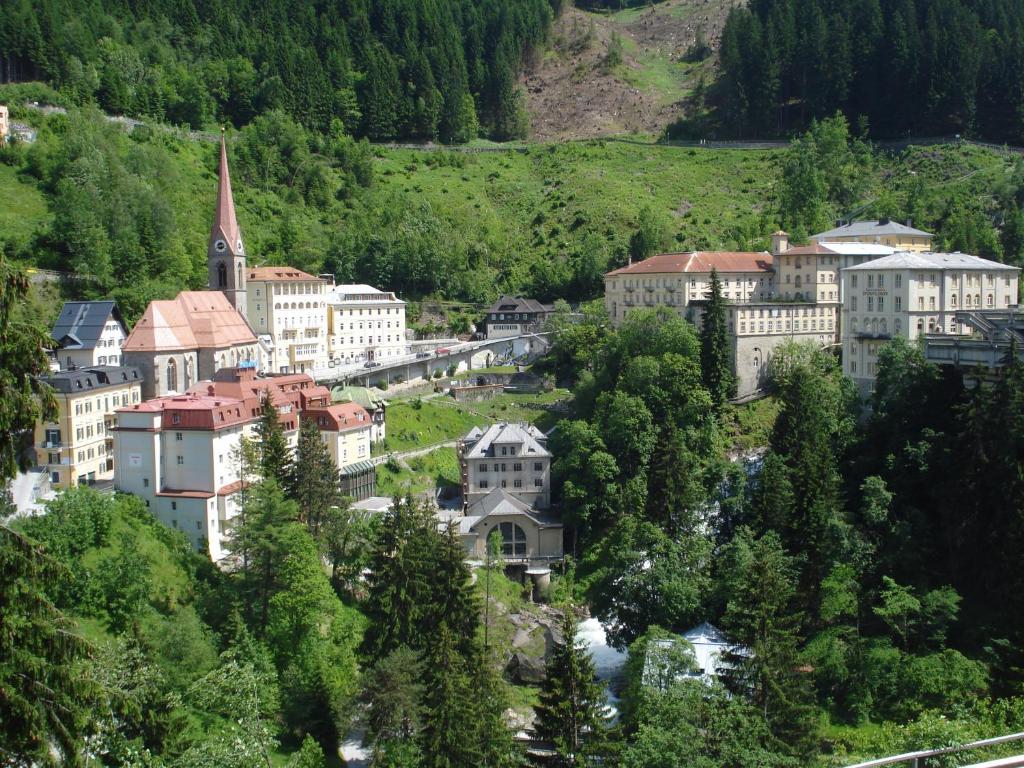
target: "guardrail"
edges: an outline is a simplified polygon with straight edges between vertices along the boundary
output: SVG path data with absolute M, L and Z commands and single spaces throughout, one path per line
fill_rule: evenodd
M 938 756 L 945 755 L 1018 741 L 1024 740 L 1024 733 L 1016 733 L 953 746 L 912 752 L 876 759 L 847 766 L 847 768 L 877 768 L 881 766 L 908 764 L 913 768 L 921 768 L 925 759 Z M 1007 768 L 1024 765 L 1024 756 L 1009 758 L 1010 763 L 999 763 Z

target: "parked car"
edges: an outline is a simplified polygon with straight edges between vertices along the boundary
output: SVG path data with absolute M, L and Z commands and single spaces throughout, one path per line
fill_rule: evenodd
M 439 348 L 435 350 L 435 354 L 438 356 L 446 355 L 451 353 L 451 350 L 448 348 Z
M 431 353 L 428 351 L 421 351 L 415 354 L 417 359 L 427 358 L 431 357 Z
M 373 368 L 381 366 L 381 363 L 376 361 L 371 360 L 364 363 L 364 368 Z

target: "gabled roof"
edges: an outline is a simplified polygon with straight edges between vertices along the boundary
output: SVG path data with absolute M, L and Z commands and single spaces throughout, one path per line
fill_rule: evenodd
M 723 632 L 713 625 L 707 622 L 704 622 L 688 631 L 683 634 L 684 638 L 694 645 L 702 644 L 709 645 L 718 645 L 729 646 L 730 642 Z
M 1020 272 L 1020 268 L 967 254 L 900 251 L 884 257 L 846 268 L 842 271 L 856 271 L 890 269 L 924 269 L 941 270 L 954 269 Z
M 544 433 L 532 425 L 501 422 L 490 426 L 477 437 L 478 427 L 471 430 L 463 439 L 466 458 L 481 458 L 494 456 L 493 445 L 516 445 L 519 449 L 515 457 L 534 458 L 547 457 L 551 456 L 542 443 L 545 439 Z
M 337 402 L 353 402 L 358 404 L 369 411 L 387 407 L 388 403 L 382 391 L 374 387 L 345 386 L 334 388 L 331 393 L 332 401 Z
M 830 230 L 811 236 L 810 240 L 827 240 L 846 237 L 876 237 L 898 235 L 924 237 L 931 238 L 933 234 L 887 219 L 850 222 L 836 227 Z
M 119 311 L 114 301 L 67 301 L 64 305 L 51 333 L 52 337 L 65 349 L 93 349 L 103 332 L 105 325 L 111 317 L 123 326 L 124 324 Z
M 795 247 L 784 251 L 779 255 L 792 256 L 819 255 L 838 255 L 838 252 L 822 244 L 816 242 L 809 245 Z
M 338 403 L 323 407 L 312 407 L 307 409 L 302 416 L 315 419 L 322 430 L 334 432 L 343 432 L 362 428 L 369 429 L 372 425 L 372 420 L 366 410 L 356 403 L 350 402 L 346 403 Z
M 218 291 L 183 291 L 173 300 L 152 301 L 125 341 L 123 352 L 157 352 L 214 348 L 218 349 L 239 345 L 256 343 L 257 339 L 245 319 L 231 304 L 224 294 Z
M 547 517 L 539 514 L 529 505 L 510 494 L 503 488 L 494 488 L 488 494 L 477 500 L 467 508 L 465 517 L 460 519 L 460 532 L 465 533 L 475 530 L 479 523 L 489 516 L 496 515 L 520 515 L 528 517 L 539 526 L 562 526 L 561 522 L 555 518 Z
M 503 295 L 489 308 L 488 313 L 525 313 L 538 314 L 549 313 L 553 311 L 553 307 L 541 303 L 535 300 L 518 296 L 513 296 Z
M 710 273 L 713 268 L 720 273 L 772 272 L 772 256 L 766 252 L 725 252 L 697 251 L 659 254 L 644 260 L 609 272 L 606 276 L 646 274 Z

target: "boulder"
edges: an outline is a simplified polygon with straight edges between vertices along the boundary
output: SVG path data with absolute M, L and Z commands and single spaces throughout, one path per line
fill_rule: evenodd
M 543 682 L 546 676 L 546 667 L 543 659 L 531 657 L 521 652 L 513 653 L 506 667 L 506 673 L 512 682 L 520 684 L 529 684 L 534 685 Z

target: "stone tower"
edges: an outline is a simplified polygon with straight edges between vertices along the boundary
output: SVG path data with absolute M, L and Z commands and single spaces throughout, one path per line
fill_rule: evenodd
M 225 137 L 222 130 L 220 156 L 218 196 L 208 246 L 208 289 L 223 292 L 234 307 L 245 318 L 247 310 L 246 277 L 246 258 L 240 229 L 236 218 L 229 173 Z

